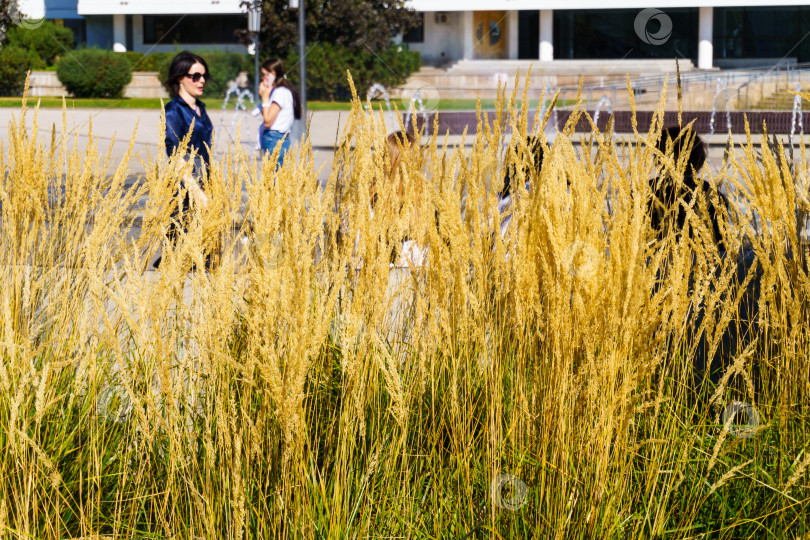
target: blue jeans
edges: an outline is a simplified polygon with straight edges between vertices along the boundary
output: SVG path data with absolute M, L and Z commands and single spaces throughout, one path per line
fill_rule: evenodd
M 289 149 L 291 144 L 290 139 L 290 134 L 288 133 L 272 130 L 264 130 L 261 139 L 261 146 L 262 152 L 273 152 L 278 144 L 281 144 L 277 165 L 277 169 L 282 166 L 285 155 Z

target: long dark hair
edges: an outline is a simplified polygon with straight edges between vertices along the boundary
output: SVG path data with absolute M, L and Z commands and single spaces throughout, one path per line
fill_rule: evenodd
M 299 95 L 294 87 L 286 78 L 286 72 L 282 61 L 278 58 L 271 58 L 262 63 L 262 68 L 269 72 L 275 73 L 274 87 L 282 86 L 290 91 L 293 97 L 293 107 L 294 117 L 299 120 L 302 116 L 302 109 Z
M 205 69 L 205 80 L 209 81 L 210 71 L 206 62 L 202 57 L 189 51 L 182 51 L 175 56 L 170 65 L 168 77 L 164 84 L 173 98 L 179 94 L 179 84 L 181 79 L 187 74 L 189 70 L 195 63 L 199 63 L 203 65 Z
M 657 144 L 657 148 L 662 154 L 666 154 L 667 150 L 667 144 L 670 144 L 672 148 L 672 157 L 677 165 L 680 155 L 688 150 L 687 166 L 685 172 L 685 182 L 693 189 L 696 185 L 695 180 L 692 176 L 692 168 L 694 168 L 695 172 L 699 172 L 706 162 L 708 155 L 707 142 L 689 126 L 685 126 L 682 128 L 678 126 L 671 126 L 662 130 L 661 137 Z M 688 143 L 692 143 L 690 148 Z

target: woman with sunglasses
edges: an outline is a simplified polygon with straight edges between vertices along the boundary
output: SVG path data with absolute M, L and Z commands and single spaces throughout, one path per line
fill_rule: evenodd
M 167 154 L 171 156 L 177 151 L 181 141 L 191 132 L 190 139 L 184 157 L 187 161 L 193 157 L 193 174 L 185 176 L 180 182 L 177 193 L 186 191 L 184 198 L 171 214 L 172 222 L 169 227 L 168 236 L 174 242 L 177 235 L 176 225 L 181 215 L 187 212 L 190 206 L 189 193 L 199 205 L 205 209 L 208 205 L 208 199 L 204 192 L 204 182 L 210 165 L 213 125 L 200 98 L 203 94 L 205 83 L 210 77 L 207 64 L 203 58 L 191 52 L 183 51 L 175 56 L 171 63 L 166 85 L 173 99 L 165 105 L 165 146 Z M 154 264 L 156 268 L 160 262 L 159 258 Z M 183 217 L 181 221 L 186 222 L 187 218 Z M 182 229 L 187 230 L 184 223 Z M 208 267 L 208 257 L 205 263 Z
M 280 143 L 281 146 L 278 159 L 277 167 L 282 167 L 284 157 L 290 146 L 290 133 L 295 119 L 300 119 L 302 115 L 300 99 L 292 84 L 286 79 L 283 63 L 278 58 L 271 58 L 263 63 L 261 67 L 262 78 L 259 88 L 259 93 L 262 99 L 261 111 L 263 123 L 260 132 L 261 148 L 263 152 L 269 151 L 273 152 Z

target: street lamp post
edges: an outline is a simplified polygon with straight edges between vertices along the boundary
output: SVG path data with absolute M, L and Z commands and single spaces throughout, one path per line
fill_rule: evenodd
M 254 99 L 259 100 L 259 37 L 261 21 L 261 0 L 254 0 L 253 4 L 248 11 L 248 29 L 252 36 L 253 42 L 254 64 Z
M 301 103 L 302 117 L 306 126 L 306 105 L 307 101 L 306 92 L 306 74 L 305 51 L 305 10 L 304 5 L 306 0 L 299 0 L 299 61 L 300 83 L 300 97 Z
M 305 9 L 304 4 L 306 0 L 289 0 L 289 5 L 290 9 L 298 9 L 299 51 L 299 71 L 300 81 L 299 90 L 302 112 L 302 117 L 306 124 L 306 74 L 305 51 Z

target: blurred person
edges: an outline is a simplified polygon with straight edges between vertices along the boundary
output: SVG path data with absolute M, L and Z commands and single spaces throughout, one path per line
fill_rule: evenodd
M 722 220 L 730 216 L 730 207 L 727 197 L 714 189 L 708 181 L 700 181 L 699 174 L 707 161 L 708 146 L 705 140 L 690 127 L 671 126 L 663 130 L 656 149 L 663 155 L 670 157 L 676 165 L 685 152 L 689 152 L 682 182 L 677 181 L 671 173 L 664 172 L 651 182 L 652 196 L 648 206 L 651 227 L 658 240 L 664 239 L 672 230 L 676 239 L 681 239 L 686 222 L 687 209 L 695 203 L 694 198 L 700 195 L 704 197 L 714 245 L 721 260 L 732 258 L 736 267 L 734 281 L 741 286 L 751 271 L 756 272 L 740 297 L 736 313 L 724 331 L 715 353 L 710 357 L 709 344 L 704 331 L 699 337 L 694 366 L 694 382 L 697 389 L 705 379 L 715 385 L 719 382 L 726 368 L 740 352 L 753 343 L 758 333 L 758 304 L 762 276 L 761 267 L 756 265 L 756 255 L 752 249 L 744 248 L 735 253 L 729 253 L 723 238 Z M 704 308 L 702 302 L 690 311 L 696 329 L 700 328 L 704 314 Z M 753 366 L 754 380 L 758 380 L 758 366 Z M 719 279 L 722 268 L 718 265 L 714 279 Z M 690 276 L 690 289 L 696 278 Z
M 393 265 L 407 267 L 411 261 L 418 266 L 423 265 L 426 254 L 426 249 L 419 249 L 416 238 L 420 238 L 419 229 L 425 212 L 422 206 L 425 193 L 424 179 L 421 174 L 410 174 L 410 184 L 406 186 L 406 179 L 402 172 L 403 155 L 418 149 L 417 141 L 413 134 L 405 131 L 398 131 L 388 135 L 386 140 L 388 149 L 389 160 L 388 183 L 387 195 L 392 196 L 399 203 L 395 211 L 400 217 L 403 212 L 409 212 L 408 218 L 399 248 L 394 248 L 391 259 Z M 409 209 L 404 206 L 403 199 L 410 199 L 414 203 Z M 411 192 L 406 194 L 406 187 L 410 187 Z
M 718 212 L 721 211 L 728 215 L 728 201 L 725 195 L 713 189 L 709 182 L 699 180 L 699 174 L 706 162 L 708 154 L 708 146 L 705 140 L 690 127 L 671 126 L 663 130 L 656 149 L 664 156 L 671 150 L 671 157 L 676 167 L 684 152 L 688 151 L 682 183 L 675 178 L 671 172 L 664 172 L 652 183 L 653 195 L 648 207 L 652 228 L 660 239 L 664 238 L 671 228 L 675 229 L 675 236 L 679 238 L 685 225 L 688 206 L 692 205 L 694 197 L 700 192 L 705 196 L 708 214 L 712 229 L 713 241 L 722 249 L 723 243 Z M 716 194 L 719 207 L 712 201 Z
M 406 153 L 419 149 L 416 138 L 409 132 L 398 131 L 387 135 L 386 140 L 387 157 L 382 178 L 372 177 L 369 186 L 369 216 L 371 220 L 380 219 L 380 215 L 391 215 L 397 218 L 404 217 L 404 212 L 409 212 L 407 222 L 402 224 L 398 238 L 388 240 L 394 244 L 390 256 L 390 265 L 407 265 L 408 258 L 416 264 L 421 265 L 426 251 L 418 249 L 416 243 L 412 238 L 416 233 L 422 214 L 420 201 L 423 199 L 424 179 L 421 174 L 411 175 L 410 186 L 414 191 L 406 194 L 406 180 L 402 173 L 402 165 Z M 338 209 L 338 213 L 341 217 L 337 235 L 337 243 L 341 246 L 349 228 L 349 214 L 347 209 Z M 358 230 L 354 244 L 356 250 L 360 240 L 360 231 Z M 415 204 L 410 207 L 405 207 L 405 199 L 411 199 Z M 391 227 L 387 227 L 387 234 L 395 234 Z
M 261 81 L 259 87 L 259 94 L 261 98 L 261 108 L 262 124 L 260 128 L 260 145 L 262 152 L 272 152 L 281 144 L 277 165 L 277 169 L 281 167 L 291 144 L 291 131 L 295 120 L 302 118 L 302 109 L 299 96 L 293 86 L 286 78 L 286 73 L 282 62 L 277 58 L 271 58 L 263 63 L 261 67 Z
M 502 237 L 506 235 L 512 216 L 511 207 L 518 184 L 519 172 L 518 163 L 512 163 L 507 168 L 502 189 L 498 194 L 498 209 L 501 216 L 500 231 Z M 544 156 L 543 146 L 539 136 L 530 135 L 525 139 L 531 161 L 531 165 L 524 165 L 522 169 L 525 179 L 524 186 L 527 192 L 531 192 L 532 180 L 536 181 L 540 177 Z

